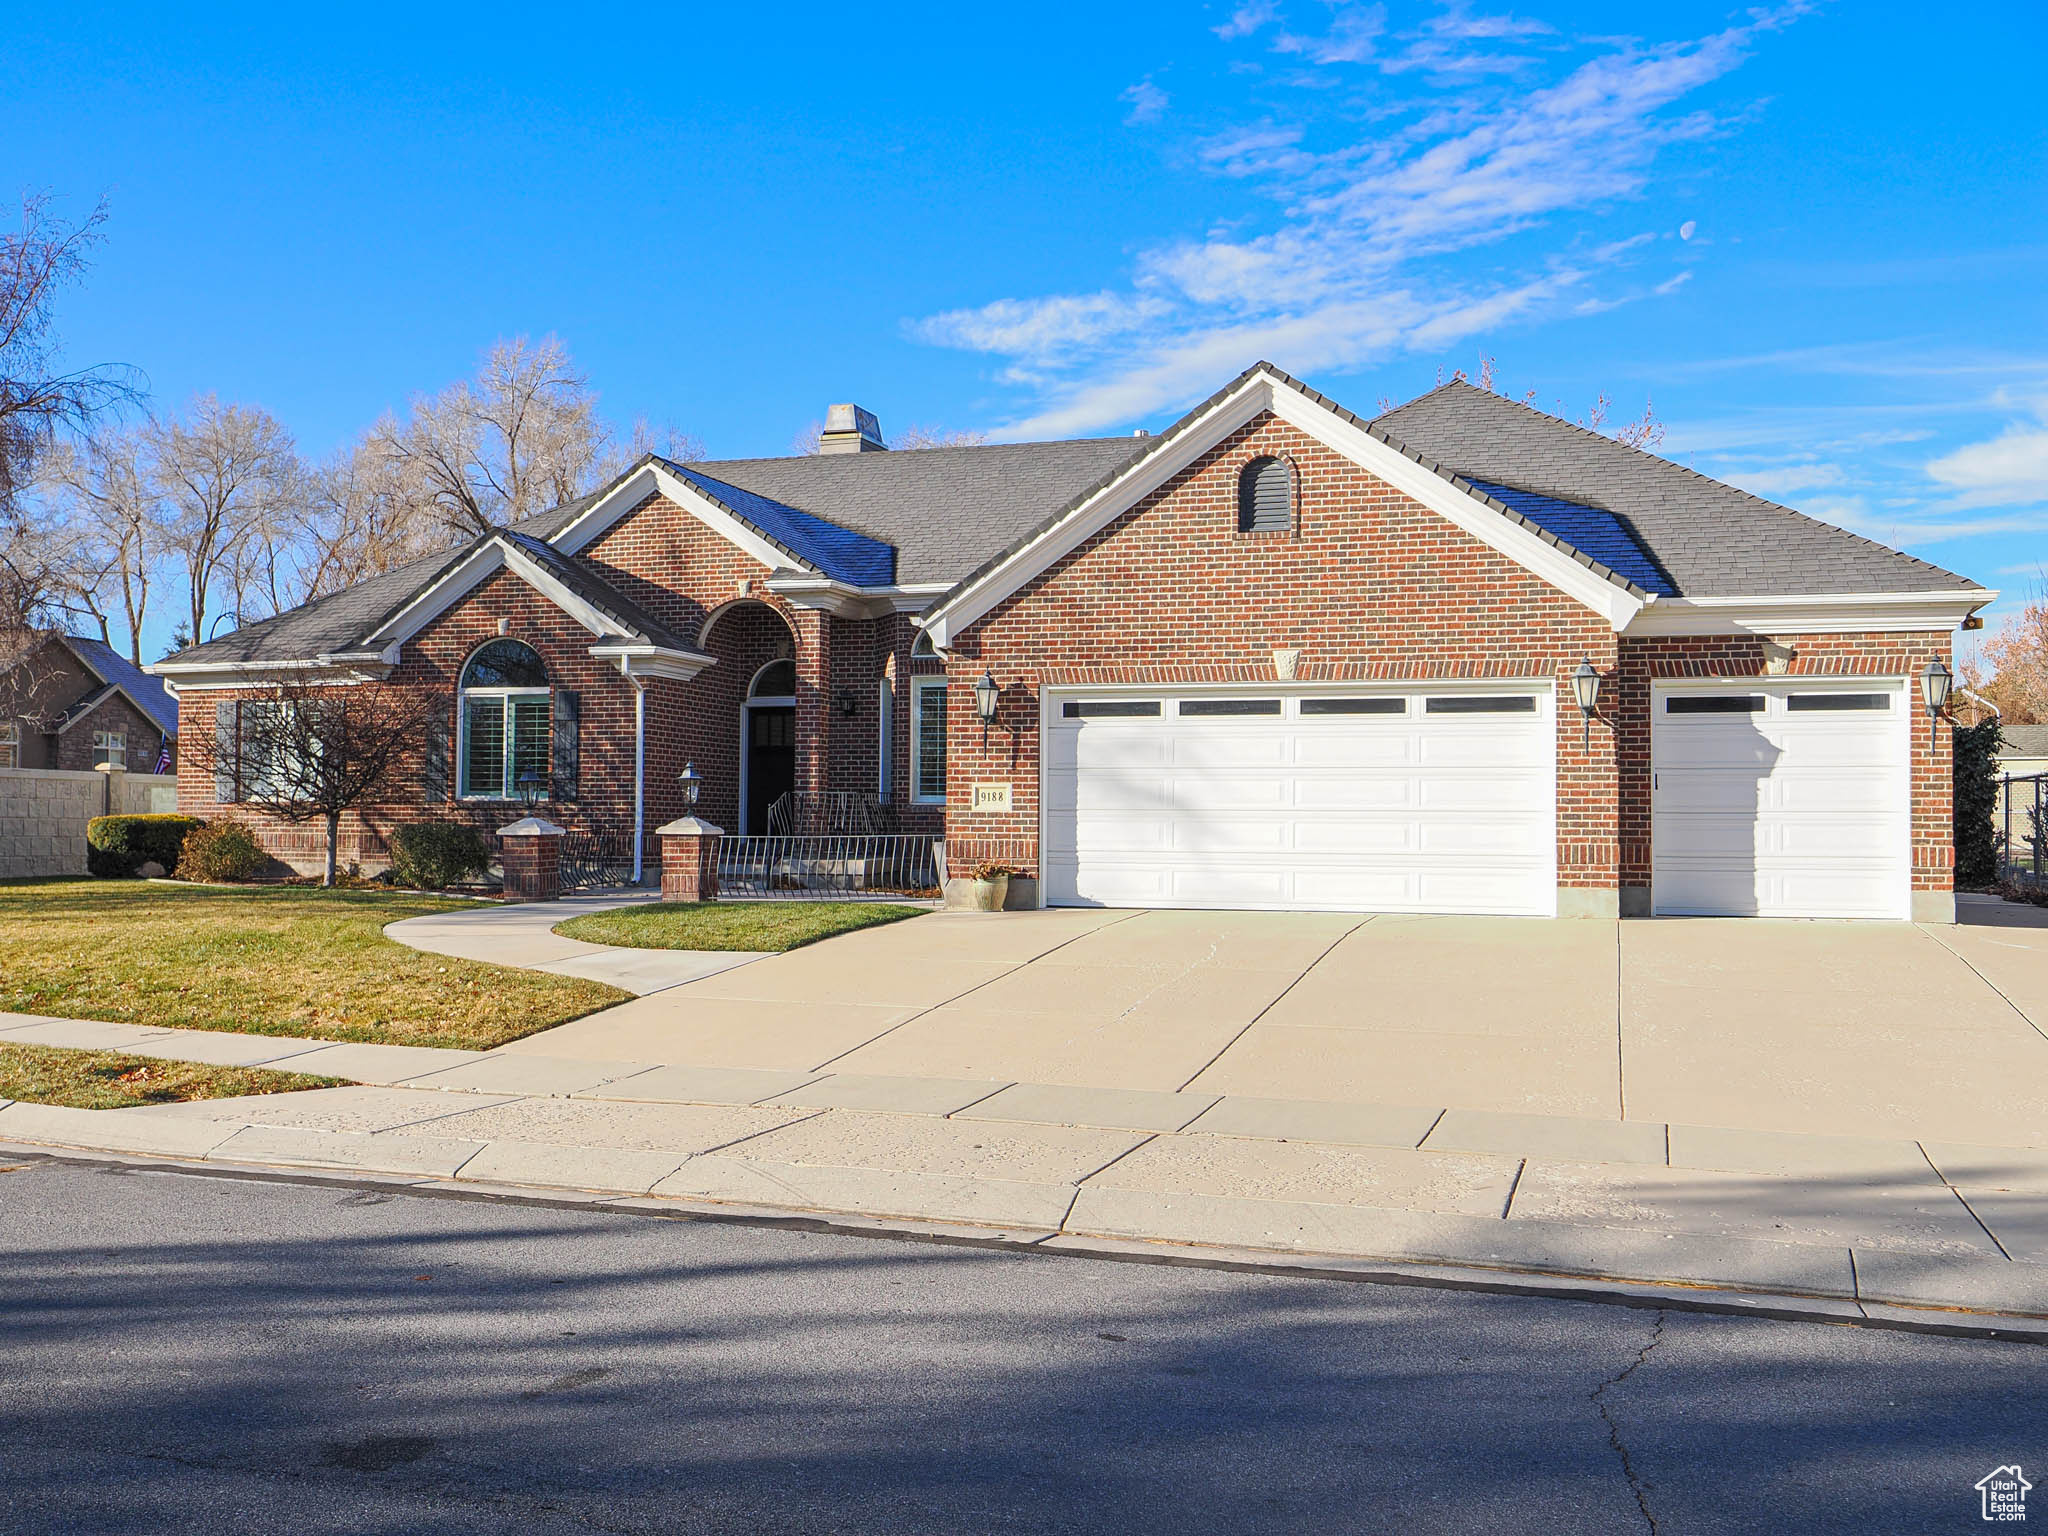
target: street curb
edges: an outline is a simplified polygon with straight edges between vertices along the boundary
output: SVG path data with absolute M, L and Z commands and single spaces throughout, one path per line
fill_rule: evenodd
M 184 1160 L 0 1142 L 0 1157 L 20 1165 L 96 1166 L 125 1173 L 173 1174 L 580 1211 L 992 1250 L 1022 1255 L 1159 1266 L 1620 1306 L 2048 1346 L 2048 1318 L 1957 1308 L 1868 1303 L 1842 1298 L 1728 1289 L 1706 1285 L 1646 1282 L 1473 1265 L 1430 1264 L 1126 1239 L 1068 1236 L 1039 1230 L 1034 1235 L 938 1221 L 802 1213 L 725 1203 L 698 1203 L 663 1197 L 543 1191 L 528 1187 L 465 1182 L 417 1174 L 289 1169 L 266 1165 Z

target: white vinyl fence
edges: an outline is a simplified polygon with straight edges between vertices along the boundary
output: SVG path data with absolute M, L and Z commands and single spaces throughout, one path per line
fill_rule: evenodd
M 0 769 L 0 879 L 87 874 L 86 823 L 104 813 L 137 814 L 174 811 L 178 808 L 175 776 L 34 769 Z

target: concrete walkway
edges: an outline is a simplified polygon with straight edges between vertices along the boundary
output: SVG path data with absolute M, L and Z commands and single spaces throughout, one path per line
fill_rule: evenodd
M 708 977 L 763 957 L 757 952 L 703 952 L 626 948 L 582 942 L 552 933 L 553 926 L 577 916 L 660 899 L 657 892 L 630 891 L 565 898 L 549 903 L 483 905 L 466 910 L 401 920 L 385 926 L 385 936 L 415 949 L 467 959 L 567 975 L 603 982 L 640 996 Z

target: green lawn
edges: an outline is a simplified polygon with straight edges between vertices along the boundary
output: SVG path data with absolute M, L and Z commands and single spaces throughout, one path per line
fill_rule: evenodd
M 411 893 L 290 887 L 181 886 L 119 879 L 0 883 L 0 1010 L 175 1027 L 472 1049 L 488 1048 L 628 999 L 628 994 L 600 983 L 443 957 L 406 948 L 382 937 L 381 926 L 396 919 L 468 908 L 469 903 Z
M 628 947 L 712 951 L 786 951 L 843 933 L 923 915 L 924 908 L 882 903 L 795 902 L 667 903 L 629 906 L 573 918 L 554 927 L 555 933 L 588 942 Z
M 97 1110 L 342 1086 L 344 1080 L 271 1070 L 163 1060 L 104 1051 L 21 1044 L 0 1044 L 0 1099 Z

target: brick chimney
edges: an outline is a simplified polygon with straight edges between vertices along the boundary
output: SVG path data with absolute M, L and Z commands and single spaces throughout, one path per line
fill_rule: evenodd
M 853 404 L 834 404 L 829 406 L 827 418 L 820 439 L 819 452 L 823 454 L 854 453 L 887 451 L 878 420 L 872 412 Z

